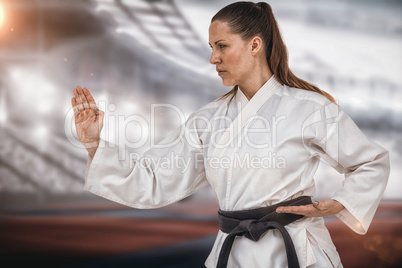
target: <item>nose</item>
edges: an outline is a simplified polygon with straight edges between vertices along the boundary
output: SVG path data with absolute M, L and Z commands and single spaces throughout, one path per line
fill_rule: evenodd
M 210 63 L 213 64 L 221 63 L 220 62 L 219 54 L 213 51 L 212 51 L 210 59 Z

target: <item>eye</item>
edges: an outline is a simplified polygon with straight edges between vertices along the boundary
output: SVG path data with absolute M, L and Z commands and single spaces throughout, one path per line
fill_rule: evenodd
M 225 45 L 224 45 L 221 44 L 217 46 L 222 49 L 223 48 L 227 46 Z

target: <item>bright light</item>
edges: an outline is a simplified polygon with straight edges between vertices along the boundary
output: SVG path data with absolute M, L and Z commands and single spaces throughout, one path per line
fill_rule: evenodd
M 4 13 L 4 9 L 1 3 L 0 4 L 0 27 L 1 27 L 4 21 L 4 17 L 5 17 Z
M 0 93 L 0 124 L 4 124 L 7 120 L 7 116 L 5 96 L 5 90 L 1 90 Z
M 47 97 L 49 97 L 55 92 L 54 88 L 53 88 L 45 82 L 43 82 L 41 88 L 40 86 L 40 90 L 36 91 L 41 98 L 36 99 L 34 102 L 38 111 L 42 113 L 46 113 L 51 111 L 54 105 L 54 102 L 50 101 Z
M 20 69 L 14 68 L 12 70 L 11 68 L 10 75 L 12 78 L 13 79 L 17 81 L 20 81 L 18 80 L 22 77 L 22 73 Z
M 35 130 L 34 129 L 33 133 L 36 137 L 41 139 L 46 137 L 48 133 L 48 131 L 47 127 L 43 125 L 38 125 L 40 126 L 37 126 Z
M 33 108 L 40 113 L 46 114 L 50 112 L 58 105 L 57 100 L 59 99 L 57 95 L 57 91 L 54 87 L 43 74 L 42 72 L 37 72 L 33 71 L 28 68 L 14 68 L 10 70 L 10 76 L 19 86 L 15 89 L 19 91 L 17 94 L 24 96 L 23 100 L 19 103 L 28 109 Z M 33 91 L 33 85 L 39 85 L 41 86 L 36 86 Z

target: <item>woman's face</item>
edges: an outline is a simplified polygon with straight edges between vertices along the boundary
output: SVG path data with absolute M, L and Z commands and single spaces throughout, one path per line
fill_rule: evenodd
M 219 75 L 222 79 L 224 85 L 227 86 L 242 85 L 253 71 L 252 45 L 249 41 L 245 41 L 237 34 L 231 32 L 227 23 L 219 21 L 215 21 L 211 23 L 209 30 L 209 43 L 212 49 L 212 55 L 211 53 L 210 63 L 216 65 L 216 69 Z

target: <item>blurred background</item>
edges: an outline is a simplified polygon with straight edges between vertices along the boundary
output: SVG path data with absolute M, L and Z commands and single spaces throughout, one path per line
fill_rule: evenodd
M 89 88 L 100 108 L 106 112 L 102 137 L 113 142 L 123 135 L 132 144 L 145 136 L 156 141 L 180 124 L 190 114 L 231 89 L 223 85 L 209 61 L 208 29 L 211 18 L 219 9 L 234 1 L 186 0 L 0 0 L 0 258 L 18 267 L 33 263 L 45 267 L 201 267 L 211 248 L 218 228 L 216 215 L 217 205 L 210 187 L 172 206 L 154 210 L 136 210 L 113 203 L 82 190 L 87 153 L 77 141 L 71 107 L 72 90 L 78 85 Z M 271 5 L 288 48 L 291 68 L 296 75 L 313 83 L 333 95 L 366 135 L 390 151 L 391 173 L 381 204 L 367 235 L 361 236 L 355 234 L 336 218 L 325 219 L 345 267 L 402 267 L 402 229 L 402 0 L 290 0 L 286 1 L 272 0 Z M 343 176 L 323 163 L 316 174 L 317 199 L 328 197 L 342 185 Z M 155 114 L 155 132 L 145 129 L 129 116 L 136 115 L 151 124 L 151 114 Z M 150 105 L 163 103 L 172 105 L 153 109 Z M 148 148 L 148 143 L 137 150 L 141 153 Z

